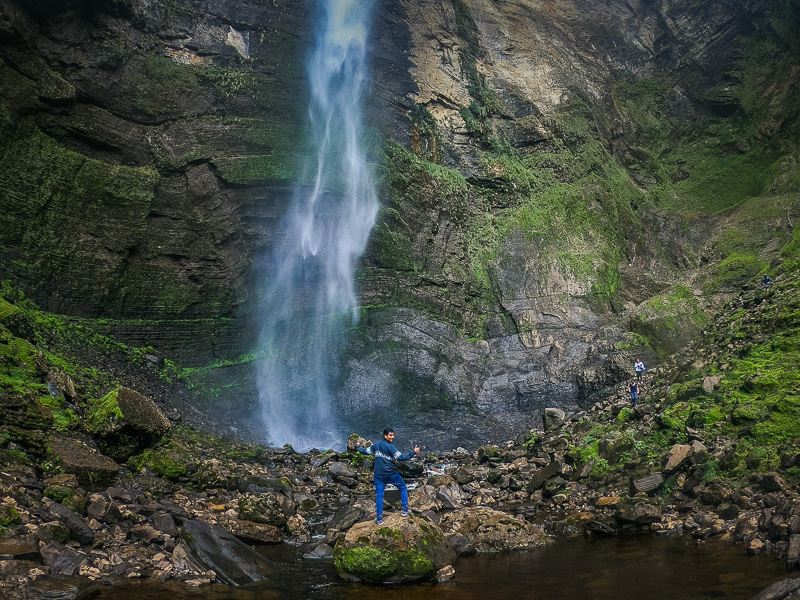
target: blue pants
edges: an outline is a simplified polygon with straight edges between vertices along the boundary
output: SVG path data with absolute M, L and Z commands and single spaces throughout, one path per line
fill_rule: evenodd
M 638 397 L 638 393 L 635 391 L 631 391 L 630 396 L 631 394 L 631 398 L 633 401 L 633 405 L 636 406 L 637 406 Z
M 390 475 L 380 478 L 376 476 L 374 479 L 376 490 L 376 511 L 378 517 L 382 517 L 383 511 L 383 502 L 385 486 L 390 483 L 394 485 L 400 490 L 402 507 L 403 511 L 408 511 L 408 493 L 406 484 L 396 471 Z

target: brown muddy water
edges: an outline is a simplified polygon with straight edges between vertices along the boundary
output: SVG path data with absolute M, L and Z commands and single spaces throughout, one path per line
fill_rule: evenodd
M 124 583 L 112 587 L 104 586 L 98 598 L 105 600 L 267 600 L 277 599 L 362 600 L 498 600 L 521 599 L 544 600 L 701 600 L 706 599 L 747 600 L 771 583 L 800 573 L 788 573 L 778 559 L 764 556 L 747 556 L 741 545 L 711 541 L 697 546 L 693 540 L 684 538 L 633 535 L 602 539 L 574 538 L 556 542 L 535 551 L 461 558 L 455 564 L 456 578 L 443 585 L 424 584 L 396 587 L 385 587 L 343 583 L 337 576 L 332 561 L 302 560 L 300 549 L 277 547 L 265 553 L 284 567 L 280 580 L 246 589 L 234 589 L 219 585 L 196 589 L 164 584 Z

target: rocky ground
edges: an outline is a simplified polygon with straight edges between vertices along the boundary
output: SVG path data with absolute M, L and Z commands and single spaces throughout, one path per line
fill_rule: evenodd
M 767 289 L 742 290 L 706 325 L 700 340 L 645 374 L 640 405 L 634 408 L 622 389 L 585 411 L 569 415 L 554 407 L 544 410 L 540 429 L 525 431 L 503 444 L 428 453 L 401 466 L 411 490 L 412 517 L 403 520 L 397 513 L 397 493 L 387 495 L 386 523 L 376 526 L 370 459 L 353 451 L 369 441 L 353 433 L 344 452 L 296 452 L 290 447 L 268 448 L 221 439 L 181 423 L 180 415 L 105 373 L 75 365 L 53 351 L 58 345 L 41 332 L 73 338 L 88 351 L 99 341 L 62 325 L 6 289 L 0 309 L 1 442 L 0 455 L 0 588 L 6 596 L 23 598 L 76 597 L 91 585 L 103 585 L 117 578 L 141 578 L 199 586 L 215 582 L 238 585 L 269 578 L 275 567 L 253 550 L 260 545 L 288 543 L 305 546 L 308 558 L 332 558 L 343 578 L 368 582 L 402 582 L 453 577 L 455 556 L 533 548 L 563 534 L 608 535 L 631 531 L 693 536 L 699 543 L 711 537 L 730 539 L 751 554 L 773 552 L 794 569 L 800 557 L 800 512 L 796 404 L 800 367 L 797 334 L 800 317 L 800 279 L 790 256 Z M 118 351 L 105 339 L 107 353 Z

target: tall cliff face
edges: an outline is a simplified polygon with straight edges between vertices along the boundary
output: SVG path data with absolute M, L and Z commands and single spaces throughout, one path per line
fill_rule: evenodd
M 578 406 L 622 379 L 635 352 L 653 363 L 697 334 L 714 305 L 769 264 L 790 237 L 798 212 L 798 2 L 596 1 L 395 0 L 381 3 L 373 31 L 371 123 L 375 124 L 375 158 L 383 173 L 382 211 L 359 275 L 365 309 L 337 376 L 343 407 L 381 422 L 421 409 L 464 421 L 481 414 L 484 428 L 535 420 L 544 405 Z M 297 177 L 297 157 L 307 151 L 303 137 L 303 62 L 311 33 L 312 1 L 232 2 L 101 0 L 61 4 L 1 0 L 0 5 L 0 129 L 3 145 L 0 275 L 18 281 L 32 298 L 49 309 L 95 320 L 133 344 L 150 344 L 186 365 L 233 359 L 253 348 L 246 333 L 252 299 L 251 266 L 269 247 Z M 204 383 L 213 388 L 236 382 L 232 394 L 247 397 L 248 368 L 213 369 Z

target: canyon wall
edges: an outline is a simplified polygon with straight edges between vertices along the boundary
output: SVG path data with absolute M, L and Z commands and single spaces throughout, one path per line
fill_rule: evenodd
M 754 281 L 791 237 L 798 213 L 798 94 L 800 10 L 796 1 L 706 2 L 694 0 L 554 2 L 550 0 L 393 0 L 380 3 L 372 35 L 371 153 L 381 181 L 382 212 L 358 274 L 364 308 L 337 373 L 341 409 L 369 423 L 422 419 L 436 435 L 499 434 L 510 424 L 535 423 L 545 405 L 575 409 L 623 382 L 636 354 L 653 366 L 699 333 L 717 304 Z M 0 279 L 10 279 L 45 309 L 82 319 L 133 345 L 147 345 L 182 366 L 196 367 L 191 380 L 210 403 L 249 402 L 257 350 L 250 334 L 258 290 L 251 276 L 272 242 L 293 188 L 302 186 L 297 161 L 310 150 L 304 136 L 304 69 L 314 7 L 311 1 L 88 0 L 60 3 L 0 0 L 0 202 Z

